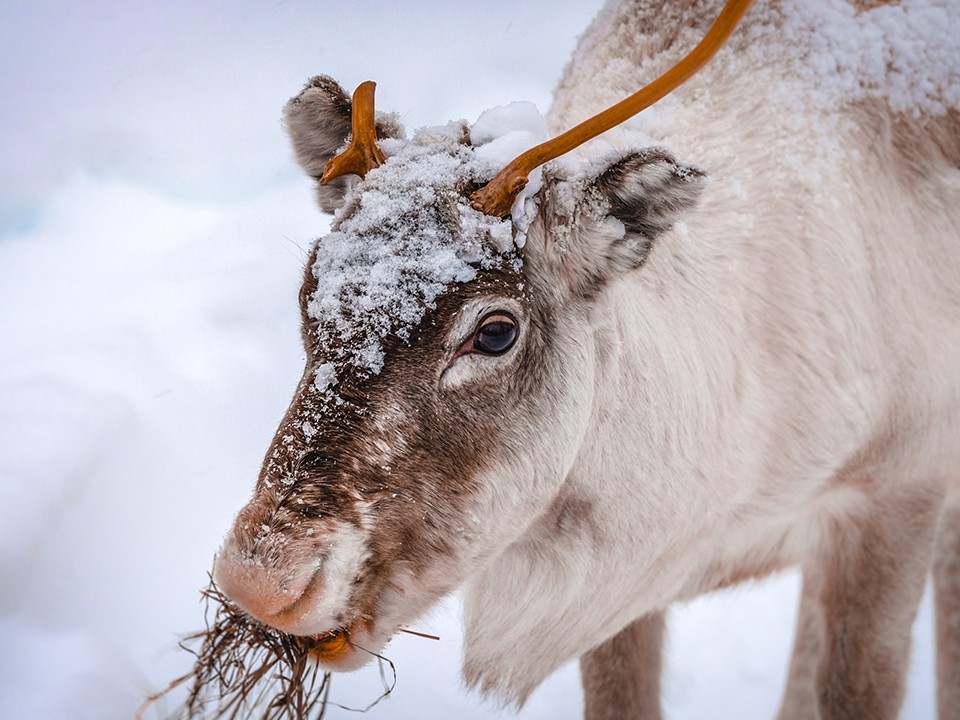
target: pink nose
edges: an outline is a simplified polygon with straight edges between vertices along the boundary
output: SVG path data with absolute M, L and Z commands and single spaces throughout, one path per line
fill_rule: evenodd
M 232 533 L 215 559 L 214 580 L 221 590 L 244 611 L 264 623 L 283 631 L 294 633 L 312 608 L 312 600 L 321 590 L 320 568 L 318 562 L 286 562 L 281 566 L 269 564 L 262 556 L 240 548 Z

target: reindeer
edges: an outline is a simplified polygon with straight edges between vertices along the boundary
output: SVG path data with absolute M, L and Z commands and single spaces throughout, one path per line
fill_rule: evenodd
M 529 161 L 481 191 L 497 170 L 492 142 L 463 123 L 419 131 L 408 141 L 394 115 L 374 112 L 372 83 L 350 96 L 331 78 L 315 77 L 285 108 L 297 161 L 317 182 L 319 206 L 335 215 L 331 233 L 312 247 L 300 293 L 306 368 L 263 464 L 252 499 L 240 512 L 215 561 L 216 582 L 245 612 L 285 633 L 318 637 L 325 668 L 354 669 L 443 596 L 461 587 L 465 594 L 465 679 L 485 692 L 518 705 L 560 663 L 580 657 L 587 718 L 660 717 L 659 678 L 665 610 L 673 603 L 799 564 L 803 586 L 796 642 L 780 718 L 893 718 L 903 699 L 912 623 L 930 569 L 936 591 L 939 718 L 960 718 L 960 56 L 960 10 L 947 0 L 896 4 L 771 0 L 757 3 L 712 62 L 653 108 L 631 120 L 600 114 L 608 134 L 532 172 Z M 548 125 L 554 133 L 583 121 L 670 67 L 717 13 L 716 0 L 611 0 L 586 31 L 557 89 Z M 741 2 L 726 19 L 725 37 L 750 3 Z

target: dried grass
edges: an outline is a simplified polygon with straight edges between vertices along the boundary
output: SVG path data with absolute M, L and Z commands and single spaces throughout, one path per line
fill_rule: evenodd
M 365 712 L 390 695 L 396 683 L 396 672 L 392 661 L 350 643 L 353 647 L 379 658 L 384 693 L 365 708 L 349 708 L 329 700 L 331 673 L 321 671 L 314 657 L 319 641 L 280 632 L 255 620 L 238 608 L 219 590 L 211 578 L 209 586 L 201 593 L 205 603 L 205 629 L 184 638 L 179 646 L 196 657 L 194 667 L 189 673 L 173 681 L 161 691 L 147 698 L 136 714 L 136 720 L 142 720 L 147 709 L 176 688 L 190 682 L 186 700 L 170 717 L 179 720 L 236 720 L 251 718 L 266 720 L 321 720 L 329 705 L 356 712 Z M 384 664 L 388 665 L 393 679 L 387 680 Z

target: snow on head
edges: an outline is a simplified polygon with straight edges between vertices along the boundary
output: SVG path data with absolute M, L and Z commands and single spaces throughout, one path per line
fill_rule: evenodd
M 528 135 L 528 145 L 519 149 L 520 153 L 542 140 L 546 134 L 546 120 L 533 103 L 520 101 L 484 111 L 470 129 L 470 143 L 475 146 L 505 143 L 515 144 L 517 137 Z
M 502 106 L 484 111 L 470 130 L 471 145 L 478 146 L 477 158 L 490 160 L 502 167 L 515 157 L 546 139 L 546 120 L 533 103 L 525 102 L 515 102 L 506 106 Z M 517 240 L 518 248 L 523 246 L 526 231 L 536 214 L 535 198 L 542 185 L 542 173 L 539 167 L 529 174 L 527 184 L 516 198 L 511 210 L 514 225 L 519 230 Z
M 387 158 L 385 164 L 369 172 L 337 214 L 330 234 L 318 241 L 312 271 L 318 286 L 308 301 L 307 313 L 317 324 L 318 341 L 324 361 L 313 385 L 320 391 L 330 391 L 347 365 L 369 374 L 379 374 L 384 362 L 383 339 L 391 334 L 405 341 L 441 293 L 452 285 L 472 281 L 480 270 L 519 264 L 524 226 L 474 211 L 469 202 L 469 191 L 484 183 L 517 154 L 540 141 L 545 131 L 542 117 L 530 104 L 516 103 L 509 107 L 485 112 L 471 133 L 460 123 L 418 131 L 410 142 L 385 141 L 380 144 Z M 479 147 L 467 143 L 476 136 Z

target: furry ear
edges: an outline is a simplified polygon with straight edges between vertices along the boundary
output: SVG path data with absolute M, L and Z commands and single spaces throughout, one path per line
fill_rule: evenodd
M 596 177 L 593 186 L 606 200 L 609 206 L 608 215 L 623 223 L 625 235 L 609 244 L 606 255 L 612 268 L 627 270 L 637 267 L 645 261 L 657 236 L 670 229 L 678 219 L 697 204 L 704 186 L 705 174 L 699 168 L 679 162 L 664 148 L 644 148 L 615 161 Z
M 647 258 L 658 236 L 669 229 L 685 213 L 696 205 L 703 189 L 705 174 L 697 168 L 677 162 L 669 152 L 660 148 L 647 148 L 629 154 L 606 164 L 598 174 L 586 179 L 546 178 L 542 192 L 538 226 L 525 252 L 534 262 L 544 263 L 549 275 L 560 281 L 560 286 L 580 296 L 591 296 L 615 275 L 641 266 Z
M 537 223 L 531 226 L 524 254 L 533 263 L 542 265 L 550 287 L 583 297 L 592 295 L 617 274 L 637 268 L 645 262 L 658 236 L 671 228 L 676 221 L 697 204 L 705 183 L 705 174 L 698 168 L 680 163 L 664 148 L 645 148 L 606 162 L 597 174 L 570 178 L 545 172 Z
M 351 99 L 347 92 L 332 78 L 320 75 L 310 79 L 299 94 L 289 100 L 284 109 L 285 124 L 291 139 L 296 160 L 306 173 L 317 181 L 317 201 L 323 211 L 332 213 L 342 205 L 344 197 L 358 180 L 356 176 L 349 175 L 338 178 L 326 185 L 320 185 L 319 180 L 326 162 L 344 147 L 351 134 Z M 376 113 L 377 138 L 389 137 L 402 138 L 404 133 L 394 114 Z

